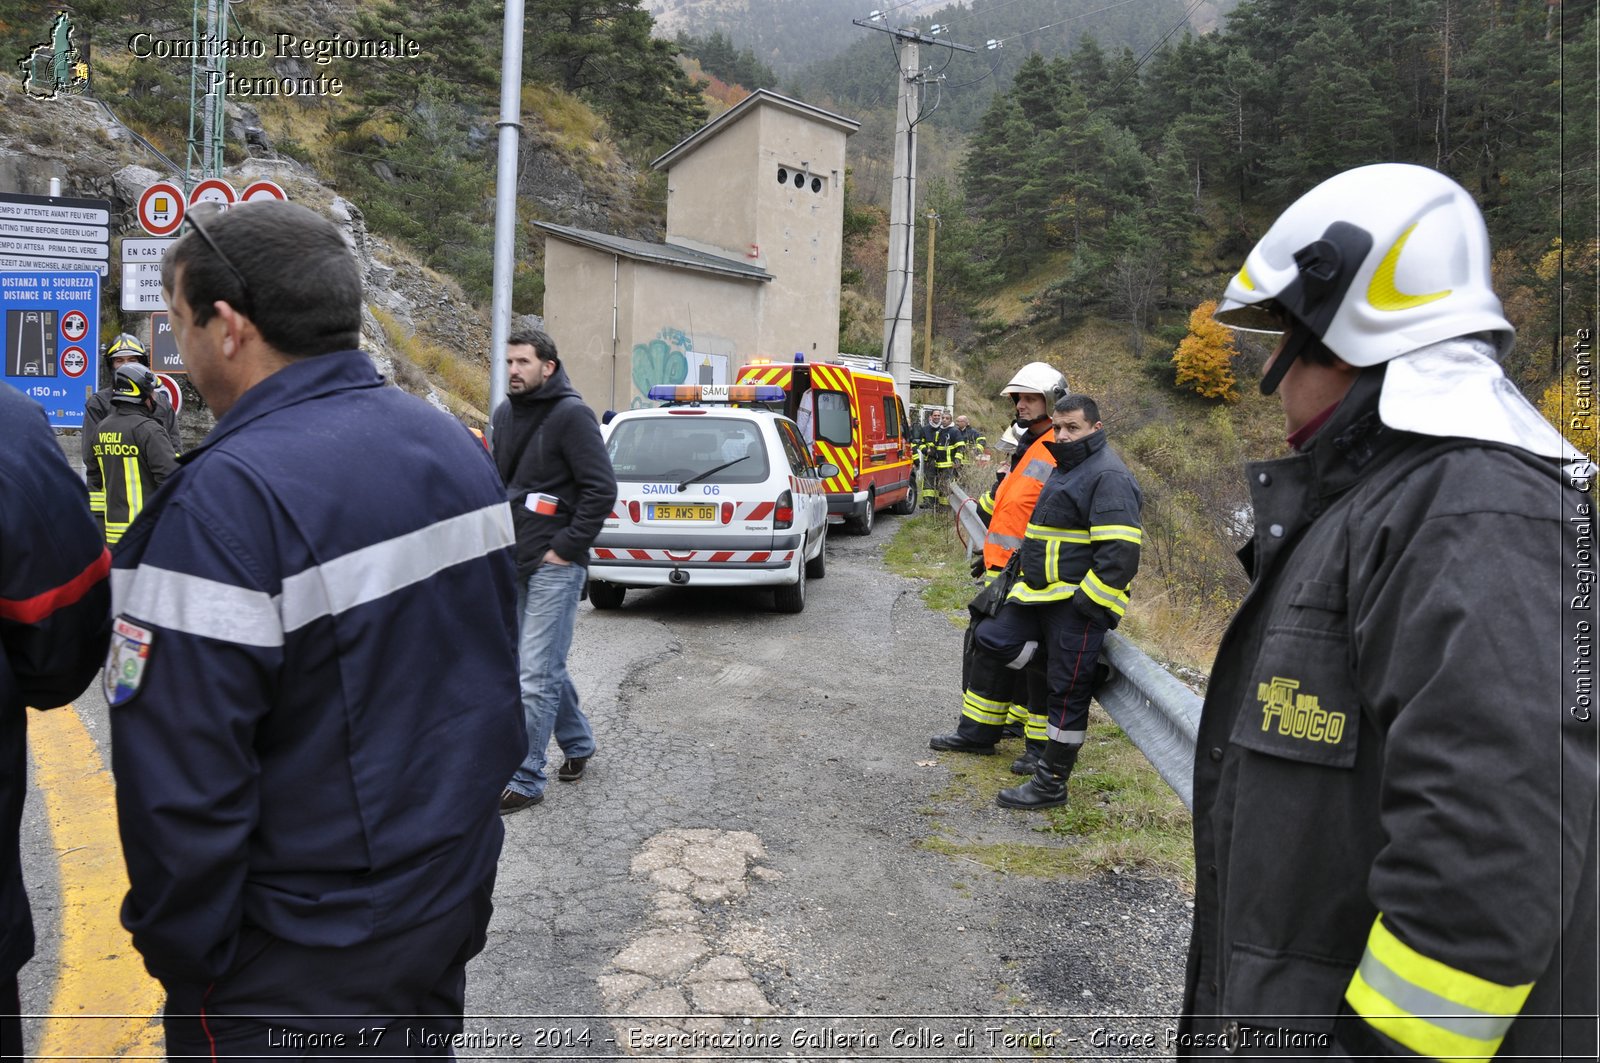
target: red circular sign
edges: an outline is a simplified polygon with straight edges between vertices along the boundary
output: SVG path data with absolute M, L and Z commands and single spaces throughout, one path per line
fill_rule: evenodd
M 154 236 L 166 236 L 176 231 L 182 223 L 185 211 L 185 201 L 182 189 L 172 182 L 162 181 L 149 186 L 141 195 L 137 205 L 138 220 L 143 229 Z
M 286 191 L 276 183 L 270 180 L 262 179 L 254 182 L 247 186 L 240 194 L 239 199 L 241 203 L 258 201 L 275 200 L 286 201 L 288 197 Z
M 208 178 L 196 184 L 190 193 L 188 202 L 190 207 L 202 202 L 216 203 L 224 209 L 234 204 L 237 199 L 236 190 L 227 181 L 217 178 Z
M 89 359 L 86 353 L 80 346 L 69 346 L 61 352 L 59 362 L 61 370 L 67 377 L 76 379 L 82 376 L 89 366 Z
M 182 411 L 182 393 L 175 378 L 166 374 L 157 373 L 157 377 L 168 396 L 175 414 Z
M 60 326 L 63 337 L 71 341 L 77 341 L 82 339 L 86 336 L 88 329 L 88 321 L 86 316 L 82 311 L 72 310 L 63 315 Z

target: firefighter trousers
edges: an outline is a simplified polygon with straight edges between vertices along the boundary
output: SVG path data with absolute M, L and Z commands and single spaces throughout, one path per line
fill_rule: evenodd
M 1006 667 L 992 656 L 979 650 L 974 639 L 975 623 L 970 623 L 966 631 L 963 648 L 963 696 L 962 713 L 956 733 L 973 744 L 986 745 L 996 743 L 1006 725 L 1022 725 L 1030 748 L 1041 747 L 1046 739 L 1048 688 L 1045 652 L 1041 649 L 1021 672 Z
M 1097 663 L 1107 629 L 1086 619 L 1069 600 L 1036 605 L 1006 604 L 996 616 L 982 620 L 973 628 L 972 639 L 980 657 L 987 657 L 1001 666 L 1019 672 L 1039 653 L 1045 654 L 1047 685 L 1045 739 L 1073 745 L 1081 745 L 1086 736 L 1089 705 L 1099 673 Z

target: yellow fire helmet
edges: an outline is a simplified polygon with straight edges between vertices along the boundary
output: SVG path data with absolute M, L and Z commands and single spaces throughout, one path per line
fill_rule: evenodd
M 1460 185 L 1437 171 L 1410 164 L 1376 164 L 1353 169 L 1322 182 L 1289 207 L 1250 252 L 1242 269 L 1232 278 L 1214 317 L 1225 325 L 1246 330 L 1276 332 L 1284 329 L 1283 314 L 1301 323 L 1333 353 L 1352 366 L 1371 366 L 1449 338 L 1483 334 L 1502 358 L 1510 349 L 1514 333 L 1492 288 L 1490 246 L 1486 227 L 1476 203 Z

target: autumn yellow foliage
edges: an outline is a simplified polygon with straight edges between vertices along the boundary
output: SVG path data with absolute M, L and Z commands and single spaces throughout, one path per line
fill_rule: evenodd
M 1591 357 L 1568 365 L 1560 378 L 1547 388 L 1539 403 L 1539 411 L 1576 447 L 1592 458 L 1597 454 L 1596 420 L 1597 416 L 1595 368 Z
M 1211 317 L 1217 306 L 1216 300 L 1207 300 L 1195 308 L 1189 319 L 1189 334 L 1180 342 L 1172 360 L 1177 369 L 1176 384 L 1181 388 L 1187 388 L 1206 398 L 1217 399 L 1230 403 L 1238 401 L 1239 395 L 1235 388 L 1236 381 L 1230 360 L 1238 353 L 1234 345 L 1231 331 Z

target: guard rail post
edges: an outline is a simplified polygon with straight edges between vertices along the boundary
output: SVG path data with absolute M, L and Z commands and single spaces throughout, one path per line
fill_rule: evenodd
M 1125 638 L 1110 631 L 1101 654 L 1113 673 L 1095 693 L 1095 697 L 1191 811 L 1193 807 L 1192 782 L 1199 718 L 1203 700 Z M 981 546 L 986 531 L 970 498 L 958 484 L 952 483 L 949 494 L 951 508 L 955 511 L 959 535 L 969 557 Z

